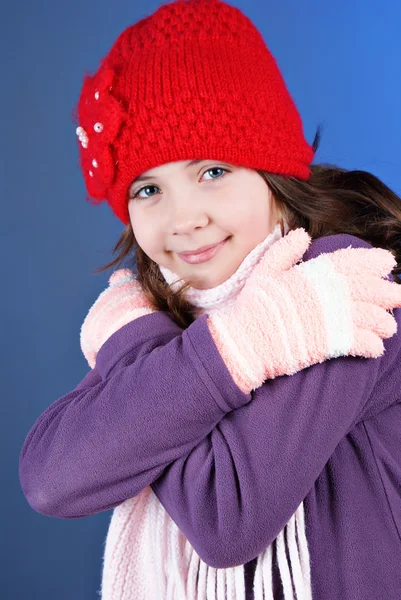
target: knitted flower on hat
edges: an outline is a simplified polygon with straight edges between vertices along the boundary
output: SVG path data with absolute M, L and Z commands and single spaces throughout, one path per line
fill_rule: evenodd
M 83 84 L 83 91 L 76 115 L 79 125 L 76 130 L 81 145 L 80 152 L 80 161 L 89 195 L 94 199 L 103 200 L 109 187 L 115 179 L 116 163 L 112 145 L 115 141 L 128 115 L 120 102 L 112 94 L 115 77 L 114 70 L 108 67 L 104 67 L 94 76 L 86 75 Z M 92 204 L 97 204 L 95 200 Z

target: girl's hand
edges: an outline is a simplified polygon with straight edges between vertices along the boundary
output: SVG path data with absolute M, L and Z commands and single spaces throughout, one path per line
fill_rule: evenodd
M 133 272 L 128 269 L 121 269 L 114 272 L 109 279 L 109 285 L 99 296 L 89 311 L 81 327 L 80 338 L 81 349 L 91 368 L 95 366 L 97 353 L 108 338 L 115 332 L 126 324 L 140 317 L 153 312 L 157 312 L 145 295 Z
M 304 368 L 335 357 L 349 355 L 369 358 L 382 356 L 384 350 L 383 339 L 391 337 L 398 330 L 394 317 L 386 311 L 401 306 L 401 285 L 385 280 L 396 264 L 395 258 L 389 251 L 376 248 L 348 248 L 339 250 L 296 265 L 310 244 L 311 238 L 302 228 L 290 232 L 270 248 L 255 267 L 233 305 L 209 313 L 207 322 L 215 342 L 234 380 L 244 392 L 248 393 L 262 385 L 265 380 L 281 375 L 290 375 Z

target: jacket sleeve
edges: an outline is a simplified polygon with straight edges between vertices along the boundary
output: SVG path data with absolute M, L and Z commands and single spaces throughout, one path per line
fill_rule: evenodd
M 205 318 L 197 320 L 183 331 L 166 312 L 155 312 L 132 321 L 113 334 L 98 351 L 96 367 L 89 372 L 76 388 L 52 403 L 36 421 L 25 439 L 19 458 L 19 474 L 22 491 L 31 507 L 44 515 L 62 518 L 79 518 L 114 508 L 127 499 L 135 496 L 159 476 L 167 466 L 179 458 L 187 455 L 208 436 L 224 415 L 253 399 L 237 387 L 209 336 Z M 199 356 L 204 344 L 209 357 L 206 368 Z
M 246 563 L 253 559 L 269 546 L 288 522 L 311 489 L 339 443 L 361 417 L 364 405 L 374 389 L 381 359 L 364 359 L 345 357 L 331 360 L 308 368 L 292 376 L 280 377 L 267 382 L 256 391 L 252 402 L 226 415 L 215 427 L 212 432 L 187 455 L 174 461 L 151 486 L 161 503 L 205 563 L 216 568 L 227 568 Z
M 383 359 L 340 358 L 308 368 L 295 375 L 268 381 L 251 395 L 244 395 L 234 383 L 213 342 L 204 314 L 183 332 L 165 313 L 154 313 L 130 323 L 111 336 L 99 351 L 97 364 L 76 389 L 57 401 L 38 419 L 26 440 L 20 457 L 20 477 L 23 490 L 32 507 L 43 514 L 67 518 L 81 517 L 113 508 L 150 484 L 163 505 L 204 561 L 211 566 L 222 568 L 246 563 L 259 554 L 274 540 L 310 490 L 339 442 L 360 418 L 376 384 Z
M 384 379 L 385 366 L 391 365 L 392 373 L 398 373 L 398 387 L 401 382 L 400 371 L 393 368 L 399 359 L 399 340 L 397 336 L 385 341 L 386 354 L 378 359 L 343 357 L 310 367 L 292 376 L 286 376 L 267 381 L 255 392 L 253 401 L 226 415 L 206 438 L 186 456 L 174 461 L 151 486 L 159 500 L 206 564 L 216 568 L 226 568 L 246 563 L 256 557 L 277 537 L 311 489 L 339 443 L 377 402 L 378 382 Z M 326 240 L 324 247 L 329 251 L 348 246 L 337 236 L 332 237 L 337 239 Z M 209 343 L 198 355 L 208 370 Z M 312 258 L 322 247 L 316 243 L 307 257 Z M 394 311 L 400 326 L 400 310 Z M 353 238 L 354 246 L 363 245 Z

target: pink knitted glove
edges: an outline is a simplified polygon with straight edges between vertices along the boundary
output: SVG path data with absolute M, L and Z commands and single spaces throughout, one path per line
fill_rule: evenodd
M 97 353 L 101 347 L 110 336 L 124 325 L 140 317 L 156 311 L 145 295 L 141 286 L 132 271 L 128 269 L 121 269 L 114 272 L 109 279 L 109 285 L 99 296 L 90 309 L 81 327 L 80 338 L 81 349 L 91 368 L 95 366 Z
M 401 306 L 401 284 L 384 280 L 397 263 L 389 251 L 376 248 L 348 248 L 325 254 L 297 265 L 311 242 L 310 236 L 301 228 L 289 233 L 270 247 L 256 266 L 233 304 L 210 312 L 207 321 L 210 332 L 223 359 L 235 382 L 247 394 L 263 384 L 265 380 L 281 375 L 290 375 L 304 368 L 334 357 L 349 355 L 367 357 L 378 357 L 384 353 L 383 338 L 389 338 L 398 330 L 395 318 L 385 310 Z

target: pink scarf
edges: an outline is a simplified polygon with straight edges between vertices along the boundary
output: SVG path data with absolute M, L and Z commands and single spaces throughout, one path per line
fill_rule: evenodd
M 245 600 L 244 565 L 219 569 L 208 566 L 201 559 L 154 494 L 149 485 L 137 496 L 127 500 L 114 509 L 105 544 L 101 589 L 102 600 Z M 305 531 L 304 508 L 302 503 L 273 543 L 258 556 L 253 588 L 255 600 L 273 600 L 272 567 L 273 544 L 275 546 L 278 566 L 283 586 L 285 600 L 312 600 L 309 555 Z M 244 285 L 247 278 L 265 251 L 282 236 L 279 226 L 249 253 L 235 273 L 225 282 L 214 288 L 203 290 L 190 288 L 187 299 L 198 308 L 197 317 L 205 312 L 209 314 L 217 308 L 234 300 Z M 167 282 L 174 287 L 179 276 L 160 265 L 160 270 Z

